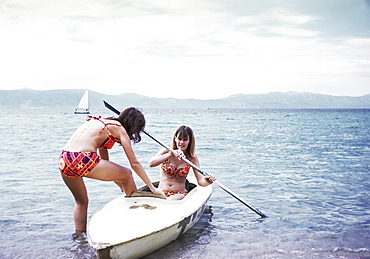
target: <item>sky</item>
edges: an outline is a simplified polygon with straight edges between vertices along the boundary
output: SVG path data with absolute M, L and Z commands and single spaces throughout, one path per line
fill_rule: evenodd
M 87 89 L 106 94 L 135 93 L 152 97 L 174 98 L 217 99 L 236 94 L 249 94 L 293 91 L 326 94 L 340 96 L 358 96 L 370 94 L 370 0 L 180 0 L 62 0 L 0 0 L 0 89 L 5 90 L 29 88 L 37 90 L 66 89 Z

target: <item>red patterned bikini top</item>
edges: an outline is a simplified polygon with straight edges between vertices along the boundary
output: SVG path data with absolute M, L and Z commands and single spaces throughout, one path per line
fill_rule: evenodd
M 104 125 L 99 134 L 104 130 L 107 129 L 108 132 L 107 137 L 105 140 L 98 148 L 102 148 L 111 149 L 115 143 L 120 143 L 120 140 L 116 138 L 109 132 L 108 125 L 122 126 L 121 124 L 109 123 L 105 123 L 105 122 L 101 120 L 101 116 L 98 117 L 88 116 L 86 120 L 88 121 L 92 119 L 98 120 L 99 121 L 103 123 Z
M 181 168 L 176 168 L 168 159 L 161 164 L 161 168 L 165 173 L 170 174 L 170 178 L 176 177 L 174 178 L 186 177 L 188 174 L 190 170 L 190 165 L 186 165 L 185 167 Z

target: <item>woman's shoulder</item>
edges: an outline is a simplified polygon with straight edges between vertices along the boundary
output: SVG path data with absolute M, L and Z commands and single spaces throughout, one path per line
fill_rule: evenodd
M 194 162 L 198 162 L 199 160 L 198 156 L 195 154 L 194 156 L 189 158 L 188 160 L 194 163 Z
M 117 120 L 113 118 L 109 118 L 110 117 L 106 118 L 101 118 L 99 119 L 105 122 L 105 123 L 109 123 L 116 124 L 122 126 L 122 124 Z
M 156 156 L 165 154 L 171 152 L 165 148 L 161 148 L 156 155 Z

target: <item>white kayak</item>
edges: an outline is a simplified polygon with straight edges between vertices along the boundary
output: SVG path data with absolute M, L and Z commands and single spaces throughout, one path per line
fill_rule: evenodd
M 168 200 L 155 197 L 149 197 L 145 194 L 139 194 L 139 197 L 126 197 L 122 195 L 111 201 L 93 215 L 90 220 L 87 227 L 88 240 L 90 244 L 96 251 L 99 258 L 140 258 L 168 244 L 183 234 L 195 224 L 201 216 L 212 193 L 212 186 L 202 187 L 197 185 L 195 178 L 190 181 L 190 191 L 184 199 L 176 201 Z M 144 191 L 145 187 L 138 189 Z

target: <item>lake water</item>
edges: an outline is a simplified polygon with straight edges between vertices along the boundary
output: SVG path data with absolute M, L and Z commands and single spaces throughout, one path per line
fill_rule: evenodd
M 198 153 L 204 171 L 216 175 L 221 183 L 245 199 L 248 203 L 269 217 L 263 219 L 234 198 L 216 186 L 207 209 L 199 222 L 184 236 L 145 258 L 370 258 L 370 110 L 150 110 L 144 110 L 147 121 L 146 130 L 159 140 L 169 145 L 173 133 L 179 125 L 185 124 L 192 127 L 195 133 Z M 96 258 L 94 251 L 85 240 L 73 240 L 72 235 L 74 231 L 73 215 L 74 199 L 62 181 L 58 169 L 58 156 L 65 143 L 74 131 L 85 119 L 85 115 L 75 115 L 58 111 L 32 110 L 3 110 L 0 119 L 1 151 L 0 184 L 1 204 L 0 221 L 0 258 Z M 90 198 L 89 217 L 108 202 L 122 193 L 114 183 L 85 179 Z M 135 151 L 151 179 L 158 180 L 159 168 L 148 168 L 147 162 L 161 147 L 143 134 L 141 143 L 134 145 Z M 120 146 L 116 145 L 111 152 L 111 160 L 123 165 L 128 165 Z M 92 115 L 112 116 L 109 111 L 101 111 Z M 138 185 L 142 185 L 141 180 L 135 175 Z

